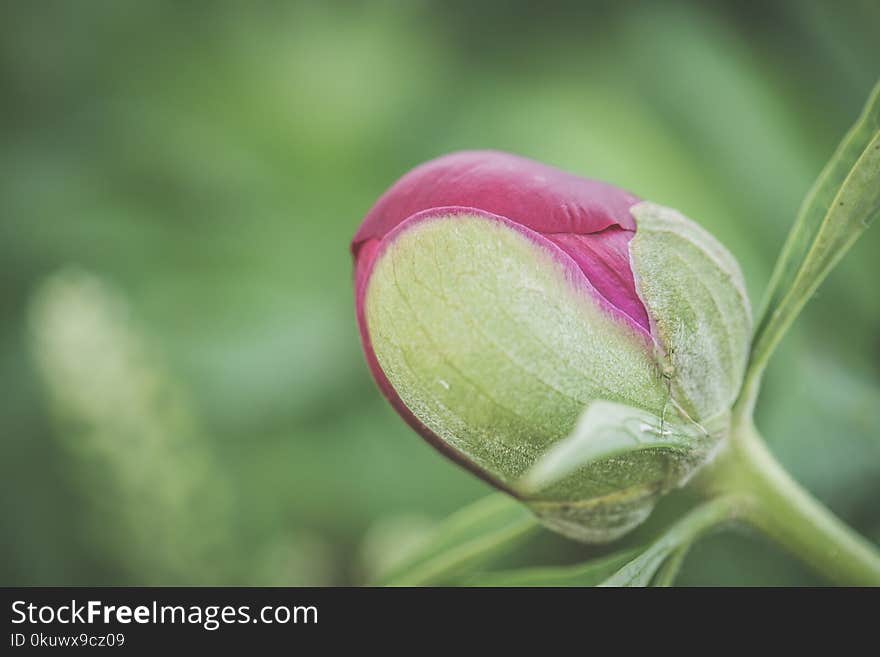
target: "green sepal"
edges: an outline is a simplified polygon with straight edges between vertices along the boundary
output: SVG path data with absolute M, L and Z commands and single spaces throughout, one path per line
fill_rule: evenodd
M 408 409 L 459 457 L 508 485 L 518 480 L 549 446 L 569 435 L 588 402 L 602 398 L 660 414 L 669 395 L 655 360 L 651 340 L 601 307 L 580 274 L 554 252 L 555 247 L 499 221 L 480 216 L 433 217 L 406 228 L 387 247 L 373 268 L 366 300 L 366 314 L 372 345 L 383 371 Z M 619 482 L 601 478 L 581 481 L 578 498 L 616 491 Z
M 570 537 L 587 542 L 598 543 L 615 540 L 645 520 L 661 495 L 683 484 L 709 457 L 726 430 L 726 420 L 705 427 L 680 418 L 673 410 L 664 417 L 620 404 L 599 400 L 588 406 L 571 436 L 553 445 L 515 487 L 543 524 Z M 580 482 L 597 479 L 615 481 L 618 485 L 605 495 L 584 496 Z
M 657 359 L 664 364 L 665 375 L 670 382 L 672 402 L 687 416 L 700 423 L 708 422 L 730 410 L 740 390 L 748 357 L 752 324 L 750 307 L 741 270 L 733 257 L 714 237 L 677 211 L 643 201 L 630 209 L 637 222 L 637 232 L 630 244 L 631 258 L 638 291 L 652 321 L 652 332 L 658 340 Z

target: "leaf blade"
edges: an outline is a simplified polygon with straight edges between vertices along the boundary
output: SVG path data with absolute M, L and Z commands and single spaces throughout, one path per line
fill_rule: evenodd
M 663 568 L 668 559 L 675 558 L 678 551 L 686 549 L 701 536 L 710 530 L 738 516 L 743 504 L 740 499 L 732 496 L 717 498 L 696 507 L 675 523 L 657 539 L 642 553 L 599 585 L 605 587 L 642 587 L 651 585 Z M 676 571 L 674 563 L 670 568 Z
M 639 554 L 641 549 L 619 551 L 584 563 L 571 566 L 526 568 L 514 570 L 483 573 L 467 581 L 468 586 L 483 587 L 585 587 L 598 585 Z
M 666 559 L 657 572 L 650 585 L 653 587 L 669 587 L 673 586 L 690 548 L 690 544 L 685 544 L 672 552 Z
M 375 583 L 384 586 L 419 586 L 449 583 L 470 569 L 484 564 L 505 551 L 538 527 L 537 522 L 527 508 L 516 500 L 504 494 L 494 494 L 456 512 L 443 522 L 424 545 L 416 549 L 412 555 L 404 559 L 389 572 L 381 575 Z
M 872 91 L 861 115 L 843 139 L 804 200 L 778 259 L 769 285 L 760 319 L 755 330 L 749 374 L 760 373 L 779 341 L 814 292 L 880 211 L 880 81 Z

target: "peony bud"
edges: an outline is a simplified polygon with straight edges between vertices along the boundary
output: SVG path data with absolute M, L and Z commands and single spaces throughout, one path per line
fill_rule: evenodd
M 379 387 L 402 417 L 434 447 L 491 484 L 523 500 L 549 527 L 584 541 L 611 541 L 644 520 L 661 494 L 683 483 L 710 455 L 725 433 L 746 365 L 751 318 L 741 273 L 734 259 L 715 239 L 679 213 L 647 202 L 604 183 L 587 180 L 523 158 L 498 152 L 464 152 L 448 155 L 419 166 L 395 183 L 369 212 L 353 240 L 357 317 L 367 361 Z

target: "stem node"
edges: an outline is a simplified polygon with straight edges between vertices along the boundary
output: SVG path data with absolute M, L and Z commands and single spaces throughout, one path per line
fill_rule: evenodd
M 847 586 L 880 586 L 880 554 L 876 547 L 855 532 L 798 484 L 773 457 L 749 418 L 734 425 L 727 448 L 695 483 L 711 496 L 736 494 L 748 501 L 741 510 L 741 518 L 835 584 Z

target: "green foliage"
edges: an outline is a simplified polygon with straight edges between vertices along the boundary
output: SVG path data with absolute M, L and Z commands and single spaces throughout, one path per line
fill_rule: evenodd
M 703 3 L 617 5 L 571 2 L 560 13 L 528 8 L 499 24 L 496 8 L 480 3 L 418 3 L 222 5 L 207 12 L 172 3 L 9 3 L 0 22 L 0 83 L 3 89 L 0 161 L 0 258 L 4 273 L 0 301 L 0 582 L 7 584 L 145 584 L 166 582 L 180 563 L 144 553 L 129 524 L 162 528 L 162 544 L 195 545 L 203 525 L 190 521 L 206 507 L 171 499 L 173 524 L 161 525 L 145 501 L 126 508 L 114 503 L 138 490 L 109 471 L 108 445 L 140 445 L 113 455 L 133 466 L 192 444 L 204 504 L 220 511 L 216 529 L 233 536 L 222 552 L 199 548 L 204 567 L 190 578 L 205 583 L 353 583 L 351 566 L 373 524 L 415 510 L 436 519 L 486 494 L 488 488 L 436 456 L 386 407 L 363 365 L 352 315 L 351 264 L 345 246 L 367 208 L 390 182 L 419 162 L 458 148 L 498 147 L 611 182 L 698 219 L 741 262 L 752 299 L 757 299 L 799 203 L 880 75 L 876 49 L 880 10 L 875 3 L 832 4 L 805 0 L 750 14 L 733 1 L 718 10 Z M 880 538 L 880 375 L 877 346 L 880 231 L 868 231 L 809 306 L 767 371 L 758 420 L 784 464 L 836 511 L 870 536 Z M 122 296 L 134 320 L 128 326 L 150 346 L 148 366 L 175 391 L 171 408 L 153 398 L 144 426 L 162 426 L 168 442 L 144 440 L 140 431 L 117 429 L 97 443 L 72 415 L 59 413 L 29 321 L 43 281 L 75 264 Z M 816 580 L 755 540 L 722 535 L 692 550 L 677 580 L 684 584 L 731 583 L 815 584 Z M 548 537 L 549 546 L 523 545 L 523 558 L 586 560 L 590 554 Z M 71 345 L 63 357 L 88 373 L 84 354 Z M 134 382 L 144 372 L 121 363 L 116 380 Z M 184 406 L 187 427 L 175 430 L 178 405 Z
M 453 514 L 434 531 L 426 537 L 422 545 L 414 548 L 386 572 L 381 575 L 375 583 L 390 586 L 418 586 L 447 584 L 507 551 L 520 539 L 524 538 L 537 527 L 533 517 L 520 503 L 506 495 L 495 494 Z
M 696 539 L 706 532 L 736 517 L 741 501 L 731 497 L 712 500 L 697 507 L 675 523 L 636 557 L 602 582 L 601 586 L 615 586 L 636 587 L 653 585 L 668 586 L 675 577 L 680 566 L 683 554 Z
M 770 284 L 763 316 L 755 335 L 753 362 L 761 369 L 785 331 L 828 274 L 880 212 L 880 81 L 869 98 L 861 116 L 843 140 L 805 199 L 779 258 Z
M 230 558 L 229 492 L 222 481 L 215 480 L 216 466 L 194 422 L 187 398 L 166 372 L 132 320 L 124 299 L 99 279 L 73 269 L 51 276 L 35 294 L 30 316 L 34 351 L 57 422 L 65 429 L 59 435 L 78 475 L 77 480 L 92 506 L 103 511 L 90 528 L 95 551 L 117 561 L 128 577 L 145 576 L 166 585 L 222 579 L 216 554 Z
M 702 504 L 689 511 L 667 529 L 661 531 L 645 546 L 634 548 L 625 548 L 574 566 L 533 568 L 505 571 L 491 572 L 473 577 L 468 584 L 482 586 L 605 586 L 624 587 L 669 586 L 673 583 L 682 565 L 684 557 L 693 542 L 706 533 L 737 517 L 740 511 L 741 501 L 734 497 L 723 497 Z
M 500 587 L 576 587 L 597 586 L 606 580 L 640 553 L 642 549 L 631 549 L 613 553 L 609 555 L 596 558 L 583 564 L 559 567 L 537 567 L 503 571 L 489 572 L 473 576 L 465 581 L 466 585 L 475 586 Z

